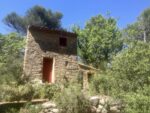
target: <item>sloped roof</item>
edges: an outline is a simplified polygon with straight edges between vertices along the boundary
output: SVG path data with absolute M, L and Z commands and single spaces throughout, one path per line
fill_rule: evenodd
M 31 25 L 27 27 L 29 28 L 27 29 L 31 30 L 35 30 L 43 32 L 46 32 L 54 34 L 59 34 L 64 36 L 77 37 L 77 34 L 75 33 L 69 32 L 62 29 L 51 29 L 47 27 L 41 26 L 37 26 Z
M 77 64 L 81 70 L 82 69 L 89 70 L 100 71 L 100 70 L 91 66 L 81 63 L 77 61 L 71 61 L 70 59 L 66 58 L 65 59 L 66 61 Z

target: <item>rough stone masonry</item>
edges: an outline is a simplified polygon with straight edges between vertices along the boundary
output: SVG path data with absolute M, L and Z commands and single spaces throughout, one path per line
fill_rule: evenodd
M 91 74 L 92 70 L 94 70 L 94 68 L 87 66 L 84 65 L 77 62 L 77 35 L 73 33 L 64 31 L 62 30 L 54 30 L 43 27 L 31 26 L 28 29 L 27 35 L 27 39 L 25 52 L 24 65 L 24 76 L 28 77 L 30 81 L 39 80 L 43 82 L 53 83 L 66 81 L 70 81 L 72 79 L 76 79 L 74 78 L 78 75 L 82 73 L 83 77 L 84 85 L 82 86 L 86 87 L 88 80 L 88 75 Z
M 124 106 L 123 105 L 121 101 L 119 100 L 115 100 L 111 97 L 107 96 L 102 96 L 102 95 L 100 96 L 93 96 L 88 99 L 91 101 L 89 101 L 91 104 L 91 108 L 89 112 L 90 113 L 121 113 L 122 110 Z M 58 108 L 54 102 L 46 102 L 42 104 L 42 109 L 40 113 L 59 113 L 60 110 Z

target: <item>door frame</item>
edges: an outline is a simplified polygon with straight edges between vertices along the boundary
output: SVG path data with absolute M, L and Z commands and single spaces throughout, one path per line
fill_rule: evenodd
M 55 58 L 49 57 L 43 57 L 42 60 L 42 79 L 43 83 L 46 81 L 43 81 L 43 76 L 44 72 L 43 74 L 44 64 L 44 59 L 52 59 L 52 67 L 51 71 L 52 69 L 51 76 L 51 82 L 47 82 L 50 83 L 48 84 L 55 83 L 55 75 L 54 77 L 55 73 L 54 75 L 55 71 L 54 68 L 55 70 L 54 66 L 55 68 Z

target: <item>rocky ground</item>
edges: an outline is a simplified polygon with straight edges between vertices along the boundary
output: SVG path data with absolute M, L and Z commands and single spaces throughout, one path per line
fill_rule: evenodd
M 91 109 L 92 113 L 121 113 L 121 109 L 123 108 L 121 101 L 117 100 L 114 100 L 113 98 L 106 96 L 93 96 L 89 98 L 90 101 L 92 106 L 91 107 L 92 111 Z M 59 110 L 54 102 L 46 102 L 42 104 L 42 108 L 43 108 L 41 112 L 39 113 L 58 113 L 59 111 Z

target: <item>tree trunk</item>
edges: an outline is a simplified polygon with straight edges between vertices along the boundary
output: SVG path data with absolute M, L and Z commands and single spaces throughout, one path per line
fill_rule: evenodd
M 144 29 L 144 39 L 143 39 L 146 44 L 146 31 Z

